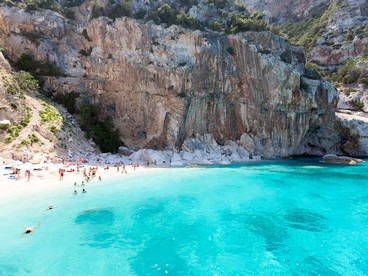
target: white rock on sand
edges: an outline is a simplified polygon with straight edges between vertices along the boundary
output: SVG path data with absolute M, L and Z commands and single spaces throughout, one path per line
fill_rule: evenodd
M 198 135 L 194 138 L 190 138 L 184 141 L 181 151 L 172 150 L 160 151 L 158 150 L 142 149 L 129 155 L 129 159 L 134 162 L 139 162 L 152 164 L 176 166 L 191 165 L 228 164 L 234 162 L 246 162 L 252 160 L 260 160 L 260 157 L 251 155 L 241 144 L 245 144 L 253 151 L 254 149 L 251 138 L 243 135 L 240 141 L 237 143 L 233 141 L 226 141 L 224 146 L 219 146 L 211 134 L 206 134 L 202 136 Z M 127 152 L 126 148 L 122 147 L 120 152 Z

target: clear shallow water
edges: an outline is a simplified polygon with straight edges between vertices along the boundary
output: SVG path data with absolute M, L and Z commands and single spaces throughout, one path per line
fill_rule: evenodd
M 351 167 L 321 164 L 312 160 L 268 162 L 218 167 L 170 169 L 159 172 L 125 175 L 112 182 L 91 183 L 87 188 L 88 194 L 72 195 L 73 186 L 55 194 L 44 194 L 36 197 L 12 198 L 0 203 L 0 275 L 216 275 L 368 275 L 368 164 L 361 164 Z M 33 235 L 20 238 L 24 225 L 35 225 L 38 221 L 42 222 Z M 53 210 L 46 210 L 49 203 L 54 203 L 58 207 Z

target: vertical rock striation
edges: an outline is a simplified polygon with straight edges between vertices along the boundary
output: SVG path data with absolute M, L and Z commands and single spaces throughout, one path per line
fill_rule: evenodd
M 289 157 L 295 154 L 335 152 L 339 151 L 340 133 L 336 133 L 336 139 L 330 139 L 329 130 L 334 127 L 337 96 L 335 89 L 326 81 L 309 79 L 304 76 L 305 53 L 302 48 L 292 46 L 279 37 L 269 32 L 250 32 L 229 36 L 222 33 L 193 31 L 174 26 L 167 28 L 126 18 L 111 20 L 105 17 L 84 21 L 69 21 L 49 11 L 29 14 L 17 9 L 3 7 L 0 11 L 0 40 L 10 51 L 10 56 L 14 61 L 24 52 L 30 53 L 40 60 L 55 61 L 65 74 L 61 77 L 48 77 L 43 87 L 62 94 L 73 91 L 79 93 L 79 101 L 87 101 L 99 104 L 105 113 L 112 116 L 115 124 L 121 131 L 122 139 L 129 147 L 140 148 L 145 147 L 157 149 L 180 146 L 189 138 L 210 133 L 221 146 L 228 140 L 239 140 L 244 133 L 252 146 L 254 154 L 267 158 Z

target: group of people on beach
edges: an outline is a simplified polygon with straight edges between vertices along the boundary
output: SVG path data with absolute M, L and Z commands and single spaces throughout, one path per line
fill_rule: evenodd
M 97 176 L 98 166 L 91 166 L 87 169 L 84 165 L 80 166 L 77 165 L 77 174 L 79 174 L 80 168 L 83 168 L 83 181 L 81 182 L 81 186 L 84 187 L 89 181 Z M 22 238 L 26 234 L 32 234 L 34 231 L 41 224 L 40 222 L 33 226 L 24 226 L 25 230 L 22 234 Z M 118 173 L 127 174 L 126 165 L 122 162 L 118 162 L 120 163 L 113 164 L 116 169 Z M 59 180 L 63 180 L 66 170 L 60 167 L 58 171 L 59 176 Z M 17 179 L 20 180 L 20 169 L 13 167 L 13 173 L 17 174 Z M 29 182 L 31 175 L 31 171 L 26 169 L 25 176 Z M 141 167 L 139 163 L 132 163 L 131 166 L 135 171 L 137 167 Z M 51 204 L 48 206 L 48 210 L 54 209 L 55 205 Z M 73 195 L 77 195 L 78 191 L 74 188 Z M 87 193 L 86 189 L 82 188 L 81 193 Z M 110 166 L 106 165 L 103 170 L 108 170 Z M 97 180 L 101 181 L 102 179 L 100 174 Z M 67 172 L 72 172 L 76 170 L 67 170 Z M 74 182 L 74 186 L 77 186 L 77 182 Z M 149 163 L 145 165 L 149 166 Z M 156 164 L 156 162 L 153 163 Z

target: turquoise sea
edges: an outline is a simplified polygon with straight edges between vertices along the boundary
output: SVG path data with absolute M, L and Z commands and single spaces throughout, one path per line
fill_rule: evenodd
M 93 182 L 87 185 L 85 194 L 72 195 L 74 187 L 60 189 L 52 193 L 42 193 L 36 196 L 24 195 L 10 198 L 0 203 L 0 275 L 368 275 L 368 166 L 366 162 L 353 166 L 331 165 L 319 163 L 317 159 L 303 159 L 294 161 L 261 162 L 223 166 L 165 169 L 121 176 L 113 181 Z M 35 225 L 42 222 L 32 235 L 20 236 L 24 230 L 23 225 Z M 56 204 L 56 209 L 46 210 L 49 203 Z

